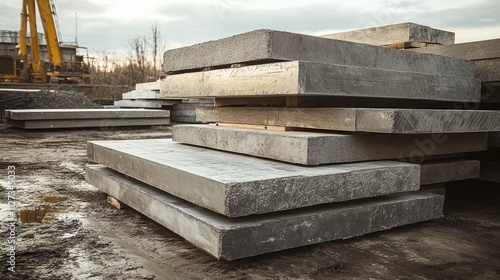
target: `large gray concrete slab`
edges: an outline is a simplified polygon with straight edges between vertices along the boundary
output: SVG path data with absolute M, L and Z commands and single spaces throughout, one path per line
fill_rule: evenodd
M 461 58 L 471 60 L 480 60 L 487 59 L 500 58 L 500 38 L 498 39 L 486 40 L 473 42 L 456 44 L 443 46 L 436 46 L 423 48 L 411 49 L 409 51 L 421 53 L 435 54 L 445 56 Z
M 334 130 L 368 132 L 406 134 L 479 132 L 500 131 L 500 111 L 472 110 L 395 109 L 353 108 L 307 108 L 279 107 L 205 107 L 197 109 L 197 120 L 203 122 L 215 122 L 258 125 Z
M 175 125 L 173 129 L 173 140 L 177 142 L 266 158 L 305 165 L 313 165 L 362 161 L 388 159 L 417 158 L 428 156 L 477 151 L 483 151 L 487 149 L 487 133 L 471 134 L 393 135 L 374 134 L 358 135 L 335 133 L 327 133 L 296 131 L 274 131 L 225 127 L 206 125 Z
M 167 76 L 161 83 L 161 96 L 165 98 L 178 97 L 224 97 L 275 96 L 342 96 L 409 99 L 442 101 L 475 102 L 480 101 L 480 81 L 474 78 L 470 78 L 386 70 L 371 68 L 297 61 L 291 61 L 239 67 L 172 75 Z
M 414 23 L 408 22 L 397 24 L 389 25 L 357 30 L 325 35 L 320 36 L 326 38 L 342 40 L 381 46 L 386 45 L 405 42 L 421 42 L 445 45 L 454 44 L 455 42 L 455 33 L 437 29 Z
M 480 177 L 480 162 L 476 160 L 458 159 L 460 160 L 451 160 L 431 162 L 426 162 L 421 165 L 421 185 L 428 185 L 448 182 L 464 180 L 476 178 Z
M 178 103 L 177 101 L 162 100 L 160 99 L 158 100 L 122 100 L 114 101 L 114 106 L 116 106 L 126 108 L 161 108 L 165 106 L 171 106 Z
M 96 119 L 107 118 L 111 119 L 134 118 L 168 118 L 170 115 L 168 110 L 155 110 L 133 109 L 18 109 L 14 110 L 5 110 L 5 117 L 14 120 L 54 120 L 59 119 L 63 120 L 80 119 Z
M 319 204 L 349 200 L 418 189 L 420 182 L 420 170 L 418 165 L 391 161 L 370 162 L 321 166 L 313 168 L 191 146 L 172 142 L 171 139 L 151 139 L 145 140 L 110 141 L 88 141 L 88 156 L 93 161 L 107 166 L 129 176 L 198 205 L 224 215 L 233 217 L 287 210 Z
M 447 57 L 406 52 L 389 48 L 306 35 L 270 30 L 256 30 L 231 37 L 166 51 L 164 57 L 163 72 L 171 72 L 249 62 L 259 63 L 274 60 L 297 60 L 383 69 L 389 70 L 419 72 L 423 73 L 467 77 L 474 77 L 474 70 L 471 62 L 461 59 L 451 59 Z
M 130 179 L 119 173 L 101 166 L 87 166 L 86 171 L 87 181 L 102 191 L 112 196 L 181 236 L 191 243 L 219 259 L 232 260 L 307 245 L 333 240 L 348 238 L 441 217 L 444 203 L 444 196 L 428 193 L 416 192 L 393 195 L 342 203 L 335 203 L 275 213 L 238 218 L 228 218 L 196 206 L 138 181 Z
M 170 117 L 164 117 L 162 118 L 133 118 L 111 119 L 72 119 L 66 120 L 62 119 L 46 120 L 18 120 L 6 119 L 7 124 L 10 126 L 27 129 L 46 129 L 69 128 L 101 127 L 133 126 L 161 126 L 170 124 Z

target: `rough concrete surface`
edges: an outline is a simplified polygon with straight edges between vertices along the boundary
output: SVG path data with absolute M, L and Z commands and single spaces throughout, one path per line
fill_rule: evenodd
M 197 109 L 197 120 L 203 122 L 215 122 L 249 124 L 267 126 L 278 126 L 333 130 L 404 134 L 481 132 L 500 131 L 500 111 L 474 110 L 457 110 L 405 109 L 344 108 L 312 108 L 272 107 L 205 107 Z
M 127 179 L 124 175 L 103 166 L 87 167 L 86 172 L 88 182 L 183 237 L 190 242 L 219 259 L 232 260 L 338 239 L 344 239 L 391 228 L 441 217 L 444 201 L 443 196 L 420 192 L 406 193 L 341 203 L 336 203 L 275 213 L 238 218 L 228 218 L 191 204 L 136 180 Z
M 123 93 L 122 95 L 122 99 L 126 100 L 135 99 L 159 99 L 160 97 L 159 88 L 157 91 L 153 90 L 136 90 L 128 92 Z
M 132 126 L 155 126 L 170 125 L 170 117 L 163 117 L 161 118 L 120 118 L 122 119 L 115 118 L 107 119 L 103 118 L 99 119 L 74 119 L 66 120 L 62 119 L 50 120 L 18 120 L 6 119 L 7 124 L 14 127 L 28 129 L 47 129 L 70 128 L 80 128 L 103 127 Z
M 426 74 L 414 72 L 406 72 L 351 66 L 298 61 L 290 61 L 241 67 L 172 75 L 168 75 L 161 83 L 161 94 L 162 98 L 195 97 L 230 97 L 269 96 L 341 96 L 408 99 L 465 102 L 478 102 L 480 98 L 480 82 L 475 78 L 471 78 L 452 76 L 446 76 L 439 74 Z
M 136 84 L 135 89 L 138 90 L 149 90 L 153 91 L 154 90 L 158 91 L 160 88 L 159 81 L 154 81 L 156 82 L 152 82 L 140 83 Z
M 118 210 L 106 202 L 107 195 L 85 182 L 83 167 L 91 162 L 86 158 L 86 141 L 91 140 L 111 140 L 167 137 L 169 127 L 154 127 L 150 129 L 136 129 L 37 131 L 10 129 L 0 124 L 0 170 L 6 170 L 8 165 L 16 165 L 17 180 L 17 211 L 32 210 L 41 207 L 55 209 L 45 215 L 41 223 L 23 223 L 18 220 L 16 231 L 18 238 L 16 249 L 16 274 L 6 271 L 6 253 L 0 254 L 0 279 L 46 280 L 63 279 L 190 279 L 281 279 L 300 280 L 333 279 L 345 280 L 374 278 L 384 280 L 401 279 L 467 279 L 498 280 L 500 260 L 497 256 L 500 243 L 500 207 L 498 203 L 500 188 L 492 185 L 488 193 L 482 186 L 487 182 L 477 181 L 464 181 L 461 197 L 457 197 L 457 190 L 448 187 L 443 218 L 396 228 L 345 240 L 340 240 L 296 248 L 228 262 L 219 261 L 188 243 L 183 238 L 130 208 Z M 7 195 L 0 195 L 0 217 L 7 206 Z M 0 235 L 8 236 L 7 226 L 0 226 Z M 6 186 L 7 178 L 0 175 L 0 186 Z M 5 244 L 5 237 L 0 243 Z
M 500 58 L 500 39 L 491 39 L 493 40 L 488 40 L 465 43 L 456 44 L 443 46 L 438 46 L 422 48 L 410 49 L 408 50 L 413 52 L 434 54 L 471 60 L 480 60 L 496 58 Z
M 455 42 L 455 33 L 437 29 L 414 23 L 409 22 L 403 23 L 350 31 L 326 35 L 322 35 L 323 38 L 335 39 L 368 44 L 382 46 L 396 43 L 409 42 L 421 42 L 445 45 L 454 44 Z
M 298 131 L 287 131 L 283 132 L 204 125 L 178 125 L 173 127 L 173 140 L 177 142 L 266 158 L 305 165 L 310 165 L 388 159 L 396 159 L 409 158 L 417 161 L 426 156 L 449 154 L 476 151 L 482 151 L 487 149 L 487 133 L 471 134 L 443 134 L 421 135 L 394 135 L 372 134 L 360 135 Z
M 481 82 L 499 82 L 500 80 L 500 54 L 498 58 L 473 61 L 476 70 L 477 76 L 477 78 L 481 80 Z M 500 43 L 499 46 L 500 48 Z
M 421 165 L 421 185 L 429 185 L 442 183 L 456 181 L 478 178 L 480 175 L 480 162 L 477 160 L 472 160 L 459 159 L 455 160 L 436 161 L 426 162 Z
M 178 101 L 163 100 L 159 99 L 160 100 L 122 100 L 114 101 L 114 106 L 126 108 L 161 108 L 164 106 L 171 106 L 178 103 Z
M 420 170 L 418 165 L 391 161 L 370 162 L 323 166 L 311 168 L 229 153 L 174 143 L 169 138 L 135 141 L 108 141 L 88 142 L 88 155 L 90 159 L 183 199 L 221 214 L 231 217 L 243 216 L 291 209 L 326 203 L 349 200 L 418 189 L 420 181 Z
M 17 110 L 5 110 L 5 117 L 14 120 L 48 120 L 59 119 L 63 120 L 78 119 L 90 119 L 113 118 L 158 118 L 169 117 L 169 110 L 155 110 L 133 109 L 21 109 Z
M 165 51 L 164 57 L 163 72 L 177 71 L 249 62 L 259 62 L 273 60 L 299 60 L 324 63 L 364 67 L 400 71 L 418 72 L 431 74 L 474 77 L 474 70 L 471 62 L 461 59 L 451 59 L 447 57 L 406 52 L 388 48 L 312 36 L 271 30 L 257 30 L 226 38 L 185 47 Z

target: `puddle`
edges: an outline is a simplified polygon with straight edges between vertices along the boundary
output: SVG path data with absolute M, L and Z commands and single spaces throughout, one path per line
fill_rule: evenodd
M 49 223 L 54 220 L 52 213 L 60 213 L 66 211 L 68 208 L 64 207 L 42 206 L 40 206 L 33 209 L 25 209 L 18 211 L 18 216 L 19 220 L 23 223 Z
M 66 201 L 70 198 L 62 196 L 61 196 L 50 196 L 42 199 L 43 202 L 50 203 L 57 203 Z

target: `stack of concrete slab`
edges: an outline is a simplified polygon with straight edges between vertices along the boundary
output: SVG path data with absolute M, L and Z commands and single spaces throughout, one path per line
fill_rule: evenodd
M 436 29 L 431 27 L 409 22 L 407 23 L 396 24 L 370 28 L 326 35 L 321 36 L 321 37 L 348 41 L 388 47 L 400 49 L 404 49 L 425 47 L 437 45 L 449 45 L 455 43 L 455 34 L 452 32 Z
M 122 94 L 122 100 L 115 101 L 113 107 L 116 108 L 133 108 L 156 109 L 170 110 L 170 117 L 172 122 L 196 123 L 196 108 L 200 106 L 213 106 L 213 99 L 162 98 L 160 95 L 160 81 L 136 84 L 136 89 Z
M 428 53 L 460 58 L 469 60 L 473 62 L 477 76 L 482 81 L 482 95 L 481 102 L 486 103 L 497 103 L 496 109 L 500 109 L 500 39 L 492 39 L 494 40 L 489 40 L 465 43 L 443 46 L 439 46 L 417 49 L 412 49 L 412 51 L 423 53 Z
M 472 61 L 475 67 L 476 73 L 482 84 L 482 89 L 481 102 L 475 107 L 493 109 L 500 111 L 500 39 L 490 40 L 465 43 L 446 46 L 432 47 L 413 50 L 422 53 L 429 53 L 465 59 Z M 471 157 L 481 160 L 481 175 L 479 179 L 498 183 L 500 181 L 500 165 L 499 138 L 498 133 L 491 133 L 489 139 L 489 147 L 487 152 L 475 154 Z
M 389 48 L 270 30 L 259 30 L 227 38 L 165 52 L 163 70 L 168 74 L 161 82 L 160 98 L 215 98 L 214 107 L 198 107 L 197 120 L 210 124 L 182 125 L 173 126 L 173 140 L 96 141 L 88 144 L 88 158 L 101 165 L 87 167 L 87 180 L 100 189 L 168 228 L 219 259 L 231 260 L 331 240 L 347 238 L 398 226 L 441 217 L 444 201 L 443 195 L 421 190 L 434 188 L 445 182 L 479 177 L 479 161 L 465 158 L 465 153 L 487 150 L 488 132 L 499 131 L 500 114 L 496 111 L 452 110 L 454 102 L 478 102 L 480 98 L 480 82 L 475 76 L 473 63 L 462 59 L 402 51 Z M 392 104 L 400 101 L 411 106 L 406 108 L 379 108 L 354 106 L 358 104 Z M 412 104 L 442 106 L 439 110 L 411 107 Z
M 20 109 L 18 110 L 5 110 L 7 124 L 14 127 L 29 129 L 73 128 L 94 127 L 138 126 L 166 125 L 170 124 L 169 111 L 159 110 L 127 109 Z

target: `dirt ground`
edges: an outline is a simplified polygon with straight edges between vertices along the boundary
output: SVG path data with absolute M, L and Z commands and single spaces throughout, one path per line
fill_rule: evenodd
M 361 237 L 298 248 L 230 262 L 218 261 L 188 243 L 182 238 L 131 209 L 117 210 L 106 202 L 106 195 L 85 182 L 83 167 L 91 162 L 86 158 L 86 140 L 164 138 L 171 136 L 169 128 L 136 129 L 28 131 L 0 126 L 0 215 L 2 222 L 0 227 L 1 263 L 0 279 L 257 279 L 500 279 L 500 185 L 481 186 L 475 181 L 466 182 L 458 186 L 449 187 L 444 218 L 398 228 Z M 15 272 L 8 271 L 7 241 L 10 230 L 7 221 L 8 199 L 6 190 L 8 169 L 12 164 L 16 169 L 16 192 L 18 220 L 16 230 L 17 239 Z M 45 216 L 38 222 L 28 224 L 29 214 L 45 209 Z

